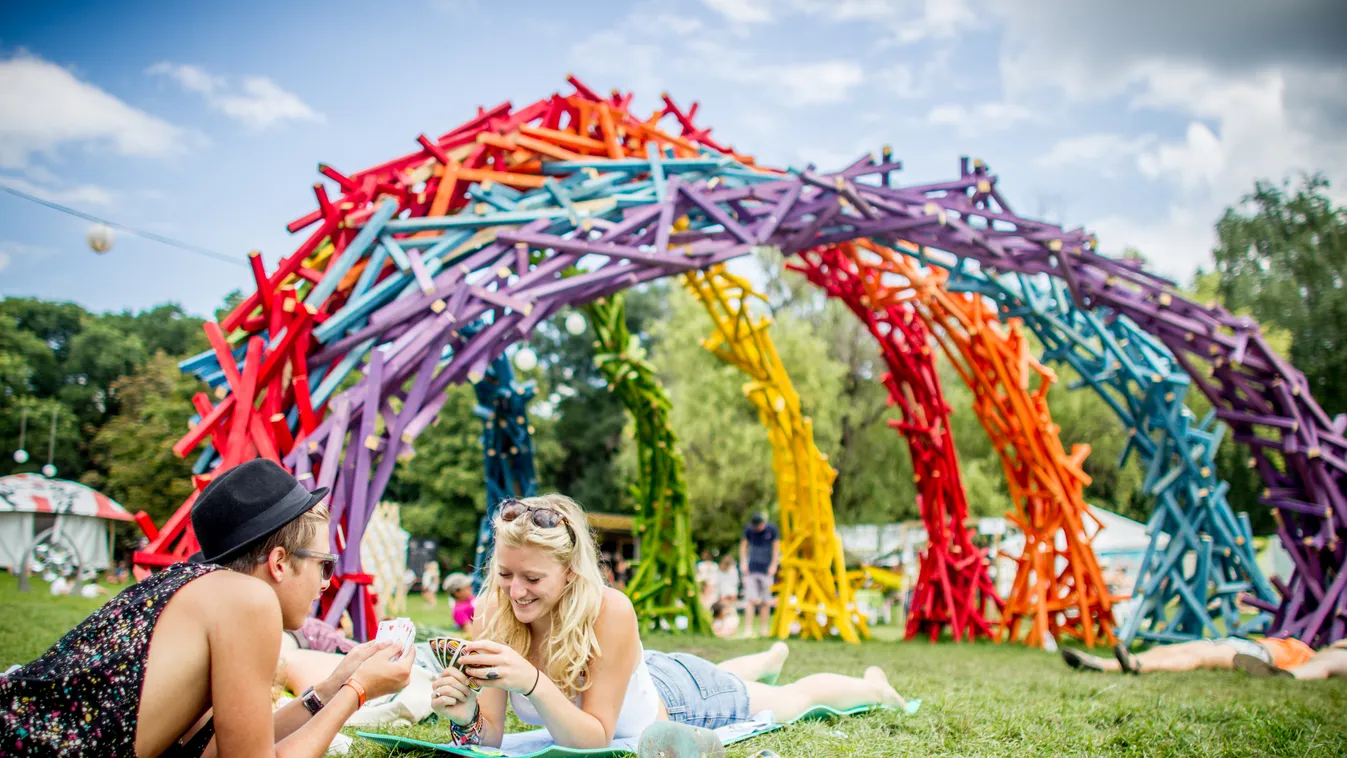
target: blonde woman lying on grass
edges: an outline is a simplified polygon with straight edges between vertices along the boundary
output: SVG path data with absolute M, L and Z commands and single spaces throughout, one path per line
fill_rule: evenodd
M 694 655 L 643 650 L 636 615 L 628 597 L 603 583 L 596 549 L 581 506 L 561 495 L 550 495 L 502 503 L 494 524 L 496 544 L 477 617 L 479 639 L 464 646 L 463 669 L 446 668 L 434 682 L 434 707 L 450 720 L 455 737 L 462 742 L 498 747 L 502 740 L 507 700 L 524 723 L 545 727 L 557 745 L 572 748 L 605 748 L 616 738 L 636 737 L 653 722 L 667 720 L 711 729 L 751 719 L 751 714 L 771 710 L 783 722 L 821 705 L 843 710 L 865 705 L 903 705 L 903 700 L 878 667 L 870 667 L 862 678 L 826 673 L 810 675 L 783 687 L 754 681 L 779 671 L 789 651 L 779 642 L 768 651 L 715 665 Z

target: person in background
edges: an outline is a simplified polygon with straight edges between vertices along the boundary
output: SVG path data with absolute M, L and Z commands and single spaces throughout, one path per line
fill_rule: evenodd
M 474 598 L 472 590 L 472 580 L 468 575 L 457 571 L 445 578 L 444 589 L 453 603 L 453 619 L 456 625 L 469 637 L 475 636 L 475 630 L 473 626 L 474 610 Z
M 709 609 L 716 602 L 717 566 L 712 557 L 710 550 L 702 550 L 701 558 L 696 565 L 695 570 L 702 603 Z
M 440 569 L 437 560 L 430 560 L 424 564 L 422 578 L 422 594 L 428 607 L 433 608 L 437 606 L 437 594 L 440 583 Z
M 732 603 L 727 603 L 723 601 L 716 601 L 711 608 L 713 616 L 712 627 L 713 633 L 719 638 L 732 638 L 738 631 L 740 627 L 740 618 L 737 610 Z
M 1156 646 L 1141 653 L 1133 654 L 1121 641 L 1114 646 L 1114 660 L 1103 659 L 1077 650 L 1062 647 L 1061 656 L 1070 667 L 1082 670 L 1139 674 L 1157 672 L 1184 672 L 1204 669 L 1217 670 L 1231 670 L 1235 668 L 1235 658 L 1241 654 L 1257 659 L 1270 666 L 1282 669 L 1292 669 L 1308 662 L 1314 655 L 1314 651 L 1298 639 L 1224 637 Z
M 49 586 L 49 591 L 52 596 L 64 596 L 69 595 L 73 592 L 74 585 L 68 578 L 62 575 L 58 575 Z
M 740 572 L 743 578 L 746 611 L 745 637 L 755 637 L 754 614 L 756 608 L 760 620 L 762 637 L 770 636 L 771 600 L 771 589 L 780 559 L 780 538 L 776 527 L 768 522 L 767 513 L 757 512 L 752 516 L 749 525 L 745 527 L 740 545 Z
M 739 599 L 740 581 L 740 576 L 735 564 L 732 554 L 726 553 L 721 559 L 717 579 L 717 594 L 719 601 L 737 609 Z
M 1342 639 L 1315 653 L 1313 657 L 1301 665 L 1284 667 L 1268 662 L 1262 657 L 1241 653 L 1234 656 L 1235 667 L 1255 677 L 1283 677 L 1304 680 L 1316 680 L 1347 677 L 1347 639 Z

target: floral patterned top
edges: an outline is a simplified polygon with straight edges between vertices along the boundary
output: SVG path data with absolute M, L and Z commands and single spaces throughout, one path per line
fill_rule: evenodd
M 161 612 L 177 591 L 193 580 L 223 567 L 215 565 L 182 563 L 173 565 L 124 590 L 78 625 L 38 659 L 0 678 L 0 755 L 55 756 L 97 755 L 134 758 L 137 718 L 151 636 Z M 185 746 L 176 746 L 170 754 L 200 756 L 213 733 L 212 725 L 207 725 Z

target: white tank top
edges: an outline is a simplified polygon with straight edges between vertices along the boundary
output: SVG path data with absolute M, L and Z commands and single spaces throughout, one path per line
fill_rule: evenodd
M 638 646 L 638 663 L 630 679 L 614 730 L 613 738 L 638 737 L 645 728 L 657 720 L 661 701 L 644 659 L 644 649 Z M 525 723 L 536 726 L 543 726 L 542 718 L 529 700 L 519 693 L 511 692 L 510 703 L 519 719 Z M 579 708 L 581 703 L 581 696 L 577 695 L 573 702 Z

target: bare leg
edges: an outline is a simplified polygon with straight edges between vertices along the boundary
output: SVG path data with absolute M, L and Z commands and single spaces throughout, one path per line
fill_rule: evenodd
M 737 657 L 717 664 L 718 668 L 733 673 L 746 682 L 756 682 L 780 673 L 790 652 L 788 646 L 783 642 L 776 642 L 768 651 Z
M 1216 670 L 1234 670 L 1233 659 L 1239 651 L 1233 646 L 1205 641 L 1196 641 L 1158 647 L 1136 656 L 1141 665 L 1141 673 L 1157 672 L 1183 672 L 1203 669 Z
M 771 637 L 771 610 L 769 602 L 762 602 L 759 607 L 759 612 L 761 624 L 761 633 L 763 637 Z
M 1337 648 L 1321 650 L 1311 660 L 1300 666 L 1288 670 L 1296 679 L 1309 680 L 1315 680 L 1339 677 L 1347 677 L 1347 650 Z
M 338 654 L 311 650 L 295 649 L 284 653 L 280 665 L 284 673 L 284 683 L 291 692 L 300 693 L 309 687 L 318 684 L 330 676 L 344 658 Z
M 787 722 L 818 706 L 827 706 L 839 710 L 846 710 L 860 706 L 882 704 L 901 708 L 905 701 L 888 682 L 887 678 L 879 667 L 869 667 L 863 679 L 830 673 L 813 674 L 784 686 L 772 686 L 756 682 L 746 682 L 752 713 L 771 710 L 777 722 Z
M 756 635 L 755 620 L 756 611 L 758 604 L 753 602 L 746 601 L 745 605 L 743 638 L 754 638 Z
M 1156 647 L 1131 657 L 1140 665 L 1140 673 L 1161 671 L 1180 672 L 1202 669 L 1233 669 L 1233 659 L 1237 650 L 1231 646 L 1214 644 L 1208 641 L 1194 641 Z M 1074 667 L 1114 673 L 1122 671 L 1119 661 L 1112 657 L 1097 656 L 1079 651 L 1063 649 L 1063 657 Z

